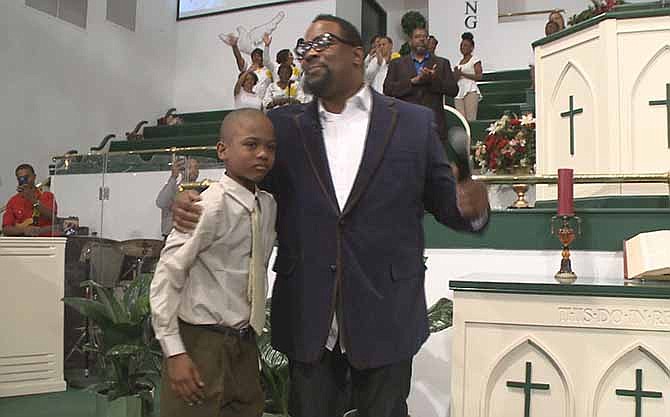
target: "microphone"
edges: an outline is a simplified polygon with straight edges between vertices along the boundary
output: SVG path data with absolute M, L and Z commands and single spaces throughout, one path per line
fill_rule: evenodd
M 459 172 L 459 177 L 456 179 L 460 182 L 470 178 L 472 174 L 472 167 L 470 155 L 470 139 L 463 127 L 456 126 L 449 129 L 447 133 L 447 140 L 449 144 L 454 152 L 455 158 L 454 162 L 458 168 Z

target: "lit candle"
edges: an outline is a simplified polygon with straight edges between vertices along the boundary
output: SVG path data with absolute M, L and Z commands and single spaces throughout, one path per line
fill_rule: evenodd
M 558 169 L 558 216 L 574 216 L 573 191 L 573 169 Z

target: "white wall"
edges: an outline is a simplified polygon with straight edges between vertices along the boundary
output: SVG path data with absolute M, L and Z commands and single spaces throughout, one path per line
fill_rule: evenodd
M 314 0 L 279 5 L 180 21 L 177 26 L 177 46 L 176 50 L 177 62 L 175 88 L 175 98 L 176 106 L 180 112 L 185 112 L 218 109 L 232 109 L 234 105 L 232 90 L 237 79 L 238 70 L 230 47 L 217 38 L 219 33 L 236 32 L 236 28 L 241 25 L 248 28 L 268 22 L 280 11 L 285 12 L 285 17 L 273 34 L 271 49 L 272 59 L 278 50 L 285 48 L 293 48 L 298 38 L 303 37 L 305 29 L 316 15 L 323 13 L 335 14 L 336 10 L 335 0 Z M 248 54 L 245 59 L 250 62 Z
M 516 5 L 525 6 L 526 10 L 538 10 L 537 6 L 547 5 L 542 2 L 512 0 L 469 0 L 470 4 L 478 3 L 477 29 L 465 28 L 466 0 L 429 0 L 429 30 L 439 39 L 438 54 L 447 58 L 453 62 L 460 57 L 459 47 L 461 34 L 465 31 L 474 33 L 476 45 L 476 53 L 481 59 L 486 72 L 491 71 L 527 68 L 531 54 L 531 43 L 544 36 L 544 27 L 548 17 L 544 15 L 524 18 L 523 20 L 503 23 L 498 23 L 498 1 L 500 1 L 505 11 Z M 566 9 L 566 23 L 568 17 L 588 7 L 590 3 L 586 0 L 556 0 L 551 2 L 551 8 Z
M 141 119 L 158 116 L 173 104 L 173 85 L 175 77 L 176 1 L 146 0 L 138 2 L 136 33 L 106 21 L 106 0 L 88 0 L 88 24 L 85 30 L 25 6 L 23 0 L 3 0 L 0 4 L 0 25 L 6 35 L 0 35 L 0 111 L 2 115 L 0 126 L 0 206 L 15 192 L 14 166 L 23 161 L 34 164 L 40 178 L 47 176 L 51 156 L 74 148 L 81 152 L 99 143 L 106 133 L 115 133 L 121 137 Z
M 338 0 L 336 3 L 336 15 L 350 22 L 355 25 L 359 32 L 361 31 L 362 17 L 362 0 Z

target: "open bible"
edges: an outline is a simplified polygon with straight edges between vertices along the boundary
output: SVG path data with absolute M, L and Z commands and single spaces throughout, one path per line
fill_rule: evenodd
M 637 278 L 650 279 L 665 279 L 670 280 L 670 230 L 661 230 L 657 231 L 641 233 L 624 242 L 624 277 L 627 279 Z

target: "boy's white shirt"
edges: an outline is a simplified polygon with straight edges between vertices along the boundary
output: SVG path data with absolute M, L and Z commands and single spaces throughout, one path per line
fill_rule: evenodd
M 272 194 L 259 190 L 254 194 L 224 174 L 219 182 L 213 184 L 201 194 L 202 201 L 198 203 L 203 209 L 202 216 L 195 229 L 189 233 L 183 233 L 173 230 L 167 239 L 151 285 L 150 298 L 153 326 L 166 358 L 186 352 L 179 330 L 178 319 L 194 325 L 216 324 L 234 328 L 243 328 L 249 325 L 251 306 L 248 297 L 248 279 L 252 240 L 251 231 L 251 214 L 257 198 L 261 213 L 261 232 L 264 237 L 265 263 L 266 268 L 276 237 L 275 224 L 277 209 Z

